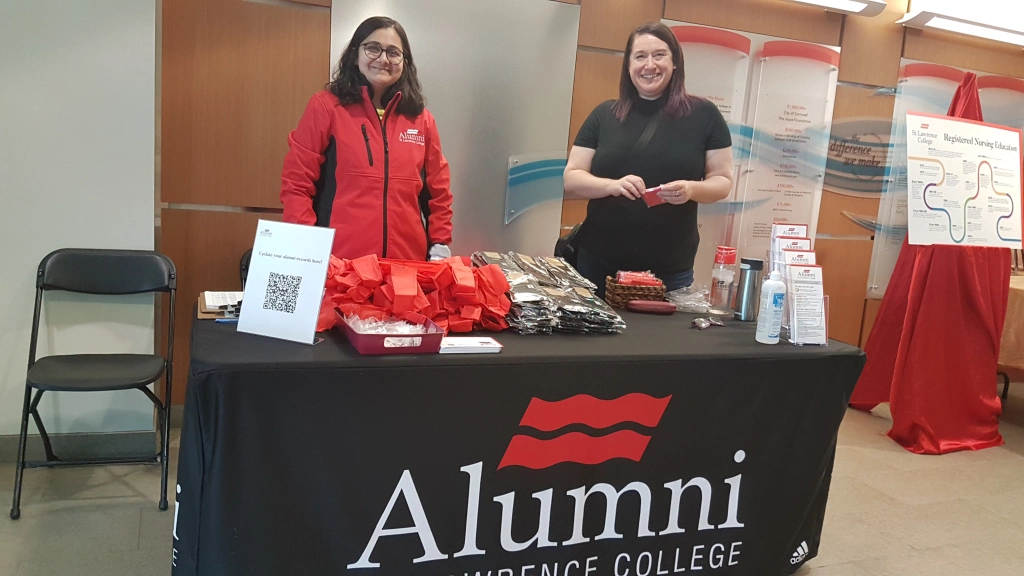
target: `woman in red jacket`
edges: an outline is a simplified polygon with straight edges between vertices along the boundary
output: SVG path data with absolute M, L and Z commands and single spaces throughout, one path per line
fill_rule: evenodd
M 333 255 L 350 259 L 370 254 L 391 258 L 415 260 L 438 259 L 450 256 L 452 219 L 449 165 L 443 155 L 434 118 L 426 108 L 407 36 L 400 23 L 385 17 L 371 17 L 359 25 L 341 57 L 335 76 L 323 91 L 313 95 L 290 139 L 282 175 L 281 197 L 286 222 L 335 228 Z

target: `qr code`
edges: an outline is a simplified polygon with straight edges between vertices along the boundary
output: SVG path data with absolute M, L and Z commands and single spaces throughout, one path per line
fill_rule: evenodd
M 301 280 L 301 276 L 286 275 L 270 272 L 263 308 L 271 310 L 293 314 L 296 308 Z

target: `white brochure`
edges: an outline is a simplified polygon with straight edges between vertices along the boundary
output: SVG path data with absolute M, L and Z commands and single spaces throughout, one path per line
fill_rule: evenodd
M 824 301 L 822 267 L 815 265 L 790 265 L 788 269 L 789 282 L 786 287 L 791 305 L 791 320 L 789 330 L 789 341 L 794 344 L 827 344 L 827 331 Z
M 787 287 L 787 293 L 784 303 L 784 312 L 783 314 L 784 326 L 788 328 L 792 323 L 791 313 L 793 309 L 789 292 L 790 280 L 788 276 L 790 265 L 816 265 L 816 257 L 815 252 L 811 250 L 795 249 L 786 248 L 779 251 L 783 280 Z
M 771 239 L 770 244 L 768 273 L 776 269 L 773 266 L 779 250 L 778 241 L 779 237 L 796 238 L 808 238 L 809 232 L 809 226 L 805 224 L 779 223 L 773 223 L 771 231 Z M 808 243 L 808 249 L 810 248 Z

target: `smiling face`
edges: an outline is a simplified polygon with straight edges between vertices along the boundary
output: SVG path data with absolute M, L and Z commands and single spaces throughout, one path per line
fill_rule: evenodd
M 640 96 L 646 99 L 655 99 L 661 96 L 670 84 L 674 68 L 674 64 L 669 46 L 663 41 L 649 34 L 641 34 L 635 38 L 630 56 L 629 75 Z
M 364 75 L 376 94 L 380 94 L 400 80 L 404 67 L 404 61 L 400 58 L 395 58 L 388 54 L 389 50 L 393 54 L 403 54 L 403 46 L 401 38 L 394 28 L 387 27 L 378 29 L 368 36 L 359 47 L 358 58 L 358 69 Z M 366 49 L 367 45 L 371 45 L 371 52 L 375 45 L 383 51 L 375 58 L 368 57 Z M 396 59 L 402 60 L 397 63 L 392 61 Z

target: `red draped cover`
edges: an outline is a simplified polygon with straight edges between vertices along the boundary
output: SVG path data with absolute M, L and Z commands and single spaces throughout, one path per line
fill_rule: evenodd
M 909 451 L 921 454 L 940 454 L 962 450 L 977 450 L 1004 444 L 998 428 L 1001 405 L 996 395 L 996 367 L 1009 290 L 1010 256 L 1008 249 L 961 246 L 915 246 L 904 243 L 866 346 L 867 362 L 850 402 L 852 407 L 868 411 L 880 403 L 889 401 L 894 425 L 887 435 Z M 948 116 L 982 121 L 976 75 L 967 73 L 954 95 Z

